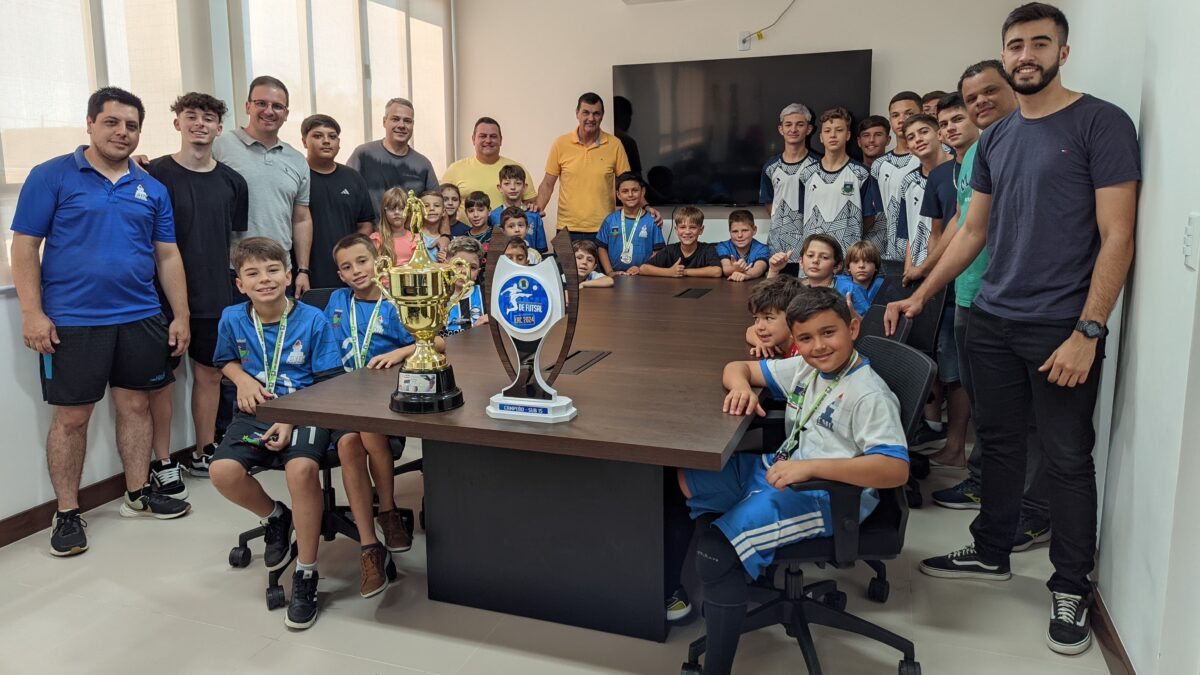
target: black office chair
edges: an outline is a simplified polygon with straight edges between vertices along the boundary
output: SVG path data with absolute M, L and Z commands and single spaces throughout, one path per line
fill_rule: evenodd
M 868 585 L 868 598 L 878 602 L 886 601 L 890 591 L 882 561 L 896 558 L 901 551 L 906 529 L 908 510 L 901 488 L 879 490 L 879 505 L 863 523 L 858 521 L 862 488 L 832 481 L 817 480 L 791 485 L 794 490 L 824 490 L 829 492 L 832 512 L 831 536 L 806 540 L 777 550 L 775 565 L 787 565 L 783 590 L 774 586 L 774 564 L 764 577 L 751 586 L 752 598 L 764 602 L 748 612 L 742 628 L 742 634 L 780 623 L 799 644 L 810 675 L 821 675 L 822 671 L 809 627 L 812 623 L 855 633 L 889 645 L 904 654 L 899 666 L 899 675 L 921 675 L 913 642 L 845 611 L 848 598 L 831 579 L 805 585 L 801 564 L 808 563 L 845 568 L 863 560 L 878 574 Z M 887 383 L 899 400 L 901 421 L 907 436 L 915 429 L 937 368 L 930 358 L 905 344 L 869 335 L 858 342 L 859 352 L 869 359 L 875 372 Z M 699 658 L 706 651 L 706 639 L 702 637 L 689 646 L 688 661 L 682 665 L 682 675 L 700 674 Z M 711 523 L 715 516 L 698 521 L 700 527 Z
M 330 542 L 339 534 L 358 541 L 358 530 L 349 507 L 338 505 L 331 470 L 341 465 L 337 449 L 331 446 L 326 451 L 320 465 L 320 477 L 323 499 L 323 511 L 321 527 L 321 538 Z M 287 605 L 286 595 L 280 581 L 298 554 L 297 545 L 293 543 L 289 551 L 287 562 L 278 569 L 269 571 L 266 592 L 267 609 L 276 609 Z M 230 565 L 235 568 L 244 568 L 250 565 L 252 555 L 248 545 L 250 541 L 264 537 L 266 526 L 260 526 L 239 534 L 238 545 L 231 549 L 228 559 Z M 311 289 L 300 299 L 304 302 L 323 310 L 334 289 Z M 413 514 L 411 510 L 397 507 L 403 523 L 411 538 L 414 529 Z M 394 460 L 399 459 L 404 449 L 404 439 L 393 437 L 389 439 Z M 396 475 L 422 469 L 420 459 L 399 466 L 393 471 Z M 386 574 L 390 582 L 397 577 L 397 568 L 390 558 L 386 568 Z
M 911 321 L 903 314 L 899 316 L 896 329 L 891 336 L 886 336 L 884 328 L 884 315 L 886 311 L 886 305 L 871 305 L 866 315 L 862 318 L 859 337 L 872 336 L 882 337 L 903 343 L 907 340 L 911 327 Z
M 937 341 L 948 289 L 943 288 L 926 303 L 920 315 L 911 320 L 909 332 L 905 343 L 932 357 L 937 354 Z M 890 302 L 908 298 L 916 289 L 917 285 L 903 286 L 897 279 L 889 278 L 876 297 L 875 303 L 886 306 Z

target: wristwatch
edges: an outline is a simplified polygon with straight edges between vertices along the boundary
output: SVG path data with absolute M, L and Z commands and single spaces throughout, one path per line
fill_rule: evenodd
M 1081 320 L 1075 326 L 1075 331 L 1082 333 L 1086 338 L 1093 339 L 1103 338 L 1107 336 L 1109 332 L 1108 328 L 1104 325 L 1096 321 L 1089 320 L 1085 321 Z
M 308 268 L 302 267 L 297 267 L 296 272 L 297 276 L 299 274 L 303 274 L 310 275 L 311 277 L 310 271 Z

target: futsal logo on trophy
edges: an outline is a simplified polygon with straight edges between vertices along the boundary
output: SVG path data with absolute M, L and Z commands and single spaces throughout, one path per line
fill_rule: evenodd
M 501 358 L 513 382 L 504 391 L 491 397 L 486 413 L 493 418 L 545 422 L 563 422 L 571 420 L 578 413 L 571 399 L 560 395 L 551 385 L 560 371 L 571 340 L 578 303 L 578 283 L 573 257 L 569 263 L 572 267 L 566 271 L 573 310 L 567 314 L 565 307 L 563 277 L 554 258 L 548 257 L 536 266 L 522 266 L 503 256 L 491 261 L 490 303 L 494 317 L 493 332 Z M 568 329 L 560 355 L 547 381 L 539 365 L 546 337 L 560 320 L 568 318 Z M 517 356 L 517 364 L 510 363 L 501 335 L 507 336 Z M 555 250 L 571 250 L 566 235 L 555 239 Z

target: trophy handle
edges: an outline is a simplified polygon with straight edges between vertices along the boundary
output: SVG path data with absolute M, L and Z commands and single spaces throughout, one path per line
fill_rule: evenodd
M 486 278 L 485 290 L 492 288 L 496 268 L 506 246 L 509 238 L 501 227 L 495 227 L 491 238 L 487 255 Z M 502 331 L 498 320 L 489 320 L 487 324 L 493 338 L 493 341 L 506 372 L 509 377 L 515 380 L 518 374 L 509 357 L 504 338 L 507 334 Z M 486 310 L 489 315 L 493 314 L 494 309 L 490 304 L 490 293 L 484 293 L 484 301 Z
M 384 279 L 389 279 L 389 270 L 391 269 L 393 261 L 389 255 L 383 254 L 375 260 L 372 277 L 376 285 L 381 291 L 382 295 L 393 304 L 397 304 L 396 300 L 390 292 L 388 285 L 384 283 Z
M 567 294 L 568 304 L 566 308 L 566 316 L 567 324 L 561 349 L 555 363 L 545 381 L 549 385 L 553 385 L 563 368 L 571 348 L 577 322 L 580 300 L 578 271 L 572 249 L 568 231 L 564 229 L 558 231 L 553 240 L 553 249 L 565 276 L 566 280 L 565 290 Z
M 451 295 L 440 311 L 441 324 L 445 325 L 451 308 L 456 305 L 473 290 L 474 284 L 470 279 L 470 265 L 463 258 L 456 258 L 444 264 L 449 266 L 442 271 L 447 284 L 452 287 L 462 280 L 462 288 L 457 292 Z

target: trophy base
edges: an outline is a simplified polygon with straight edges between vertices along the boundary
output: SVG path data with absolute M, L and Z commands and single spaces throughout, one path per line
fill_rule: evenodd
M 577 415 L 577 410 L 569 397 L 556 396 L 551 399 L 536 399 L 509 397 L 502 394 L 493 395 L 485 411 L 491 418 L 548 423 L 556 423 L 569 421 Z
M 398 388 L 391 397 L 390 409 L 394 412 L 409 414 L 424 414 L 445 412 L 460 407 L 464 404 L 463 392 L 456 385 L 452 369 L 448 367 L 443 370 L 435 372 L 400 372 Z

